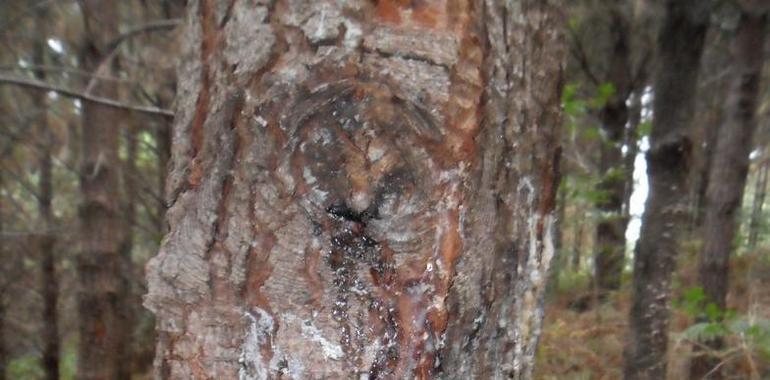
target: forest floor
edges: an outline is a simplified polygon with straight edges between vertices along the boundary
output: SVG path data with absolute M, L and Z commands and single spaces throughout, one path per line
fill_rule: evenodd
M 591 290 L 590 281 L 587 274 L 565 273 L 558 280 L 547 302 L 546 318 L 539 349 L 535 380 L 613 380 L 622 378 L 623 352 L 628 324 L 628 313 L 631 303 L 630 278 L 625 279 L 625 287 L 613 293 L 597 306 Z M 723 371 L 726 379 L 770 380 L 770 252 L 760 252 L 756 254 L 736 257 L 732 262 L 728 300 L 727 322 L 707 325 L 726 340 L 726 348 L 718 353 L 722 358 Z M 690 255 L 681 259 L 674 287 L 672 314 L 669 335 L 668 379 L 686 379 L 693 350 L 692 338 L 702 331 L 691 327 L 694 322 L 693 297 L 697 301 L 697 292 L 691 291 L 696 282 L 695 261 Z

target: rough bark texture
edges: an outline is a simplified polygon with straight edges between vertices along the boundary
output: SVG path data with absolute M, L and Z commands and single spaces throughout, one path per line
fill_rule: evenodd
M 667 363 L 666 358 L 671 280 L 680 237 L 687 224 L 687 183 L 692 145 L 689 130 L 693 114 L 696 85 L 705 34 L 708 27 L 708 2 L 700 0 L 668 0 L 666 4 L 665 15 L 658 38 L 658 64 L 655 75 L 653 108 L 654 116 L 649 149 L 647 155 L 650 190 L 635 256 L 633 284 L 633 299 L 630 314 L 630 334 L 627 346 L 624 370 L 626 379 L 643 379 L 656 380 L 665 378 Z
M 530 378 L 541 321 L 545 282 L 552 254 L 553 209 L 558 181 L 556 136 L 559 114 L 562 43 L 553 4 L 547 1 L 513 1 L 504 6 L 495 1 L 318 1 L 202 0 L 189 3 L 173 133 L 172 162 L 167 184 L 169 233 L 148 268 L 149 293 L 145 303 L 158 317 L 157 377 L 173 379 L 362 378 Z
M 80 331 L 78 373 L 78 379 L 127 379 L 126 366 L 128 362 L 125 356 L 129 334 L 124 327 L 123 303 L 126 299 L 126 283 L 121 250 L 124 238 L 125 229 L 121 214 L 118 147 L 120 133 L 118 120 L 124 117 L 118 110 L 95 103 L 84 102 L 82 112 L 82 128 L 80 182 L 83 196 L 79 211 L 81 226 L 81 249 L 77 262 L 79 284 L 78 295 L 78 307 L 80 319 Z M 108 43 L 117 33 L 117 7 L 109 2 L 97 0 L 86 0 L 81 2 L 86 37 L 81 56 L 81 67 L 92 72 L 109 72 L 112 65 Z M 104 81 L 94 80 L 87 86 L 92 94 L 113 99 L 118 98 L 115 84 Z
M 596 287 L 601 294 L 609 290 L 617 290 L 620 286 L 625 254 L 625 231 L 629 219 L 622 213 L 625 198 L 625 169 L 622 150 L 629 113 L 626 102 L 632 90 L 629 27 L 618 4 L 609 4 L 611 49 L 606 77 L 606 81 L 614 86 L 614 92 L 600 112 L 599 117 L 603 137 L 600 150 L 599 172 L 600 180 L 597 188 L 603 195 L 596 205 L 601 215 L 596 227 L 595 275 Z
M 737 227 L 737 215 L 740 209 L 749 165 L 749 155 L 752 145 L 752 137 L 756 124 L 755 112 L 757 107 L 760 80 L 763 62 L 763 51 L 767 19 L 766 14 L 754 14 L 743 11 L 732 44 L 732 77 L 726 107 L 725 123 L 720 127 L 708 184 L 703 232 L 703 250 L 700 257 L 699 282 L 709 303 L 713 303 L 721 310 L 725 310 L 728 285 L 729 259 Z M 691 378 L 721 379 L 720 358 L 702 354 L 694 359 L 691 368 Z M 718 349 L 723 345 L 720 338 L 707 343 L 711 348 Z
M 38 239 L 40 260 L 40 269 L 41 293 L 43 300 L 42 330 L 41 334 L 43 343 L 42 362 L 46 380 L 55 380 L 59 379 L 59 351 L 60 347 L 58 325 L 58 282 L 56 272 L 55 237 L 52 231 L 54 227 L 54 220 L 51 203 L 53 194 L 52 163 L 53 136 L 49 128 L 47 115 L 48 109 L 46 92 L 35 91 L 31 93 L 37 114 L 34 118 L 37 136 L 43 136 L 40 143 L 39 164 L 39 186 L 37 194 L 41 233 Z M 47 35 L 45 7 L 36 12 L 35 24 L 38 35 L 35 42 L 33 58 L 35 64 L 39 66 L 45 65 L 45 56 Z M 36 70 L 35 75 L 37 80 L 45 81 L 45 72 Z

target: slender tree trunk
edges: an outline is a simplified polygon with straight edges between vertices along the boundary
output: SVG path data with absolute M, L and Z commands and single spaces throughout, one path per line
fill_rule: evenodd
M 37 198 L 42 230 L 38 239 L 39 247 L 41 275 L 40 277 L 43 302 L 42 329 L 43 352 L 42 361 L 46 380 L 59 380 L 59 356 L 60 346 L 58 326 L 58 282 L 56 271 L 55 236 L 52 231 L 54 224 L 54 219 L 51 205 L 53 193 L 52 163 L 53 137 L 48 125 L 46 93 L 41 91 L 35 91 L 31 93 L 37 114 L 35 121 L 37 135 L 42 137 L 39 161 L 40 180 Z M 34 44 L 33 61 L 38 66 L 45 65 L 45 54 L 47 43 L 47 20 L 45 6 L 36 11 L 35 26 L 38 34 Z M 35 78 L 41 81 L 46 81 L 45 71 L 35 71 Z
M 749 227 L 749 234 L 748 247 L 752 249 L 756 248 L 759 238 L 762 219 L 762 213 L 767 191 L 768 175 L 770 171 L 770 161 L 765 157 L 763 157 L 758 169 L 757 179 L 755 185 L 754 196 L 752 204 L 752 209 Z
M 407 3 L 398 1 L 280 2 L 268 7 L 262 2 L 235 1 L 230 8 L 212 0 L 190 1 L 180 73 L 169 185 L 171 206 L 167 215 L 170 228 L 158 255 L 148 265 L 149 292 L 145 303 L 158 317 L 159 341 L 156 360 L 158 376 L 165 379 L 370 378 L 497 378 L 530 379 L 542 318 L 545 283 L 554 249 L 552 240 L 559 151 L 556 147 L 563 45 L 553 2 L 523 0 L 506 2 L 461 0 Z
M 751 140 L 756 124 L 755 113 L 757 106 L 763 59 L 763 51 L 767 18 L 765 13 L 756 14 L 743 11 L 740 17 L 737 30 L 732 42 L 733 75 L 728 97 L 725 121 L 719 130 L 714 159 L 718 164 L 712 166 L 709 175 L 703 231 L 703 250 L 700 257 L 699 280 L 708 302 L 713 303 L 721 310 L 725 310 L 728 285 L 729 259 L 737 228 L 737 217 L 743 196 L 749 164 L 749 155 L 752 145 Z M 701 354 L 692 361 L 691 377 L 698 379 L 706 377 L 716 379 L 722 378 L 719 366 L 721 358 Z M 723 346 L 720 338 L 706 343 L 713 349 L 719 349 Z
M 78 294 L 78 306 L 80 317 L 80 329 L 78 373 L 78 379 L 123 379 L 125 374 L 127 339 L 129 335 L 122 324 L 124 320 L 122 303 L 126 301 L 126 292 L 120 246 L 124 243 L 125 225 L 121 211 L 119 184 L 120 163 L 118 153 L 120 131 L 119 122 L 125 115 L 112 108 L 84 101 L 82 113 L 82 159 L 80 178 L 83 197 L 79 212 L 81 225 L 81 250 L 77 261 L 79 285 Z M 109 2 L 97 0 L 84 0 L 79 3 L 82 8 L 86 36 L 81 58 L 81 66 L 92 73 L 101 70 L 111 71 L 112 64 L 109 60 L 107 43 L 116 35 L 118 22 L 117 7 Z M 114 83 L 96 80 L 88 85 L 92 94 L 108 98 L 117 98 L 117 92 Z
M 625 254 L 625 232 L 628 220 L 623 213 L 623 206 L 625 198 L 625 180 L 622 149 L 629 115 L 626 101 L 631 91 L 631 74 L 629 32 L 628 24 L 617 5 L 609 5 L 609 11 L 611 18 L 610 32 L 612 48 L 606 80 L 614 86 L 614 92 L 600 112 L 599 116 L 603 137 L 600 152 L 599 172 L 600 180 L 598 189 L 603 195 L 596 205 L 601 214 L 596 227 L 595 262 L 595 276 L 596 286 L 601 295 L 608 291 L 617 290 L 620 286 Z
M 7 380 L 7 370 L 10 359 L 10 355 L 6 341 L 6 322 L 8 316 L 6 306 L 6 290 L 9 284 L 6 282 L 6 278 L 5 279 L 0 280 L 0 380 Z M 4 209 L 4 204 L 2 194 L 0 194 L 0 237 L 4 231 L 5 220 Z M 0 257 L 2 260 L 6 260 L 10 259 L 7 254 L 5 243 L 5 239 L 0 239 Z M 0 170 L 0 189 L 4 188 L 3 174 Z
M 54 227 L 53 214 L 51 209 L 52 185 L 51 141 L 50 133 L 45 133 L 46 139 L 44 151 L 40 158 L 40 172 L 39 207 L 44 229 L 39 241 L 41 258 L 41 286 L 44 306 L 43 311 L 43 364 L 47 379 L 54 380 L 59 378 L 59 354 L 60 346 L 58 326 L 58 314 L 57 309 L 58 305 L 59 287 L 56 271 L 55 237 L 52 231 Z
M 126 146 L 126 157 L 123 167 L 123 184 L 124 188 L 123 201 L 123 215 L 125 222 L 125 233 L 121 247 L 122 275 L 121 279 L 125 280 L 124 289 L 126 295 L 125 299 L 120 306 L 122 309 L 120 314 L 122 318 L 121 326 L 124 334 L 132 337 L 135 330 L 137 309 L 141 304 L 141 300 L 134 290 L 138 285 L 139 278 L 135 275 L 135 270 L 132 257 L 134 243 L 133 234 L 136 222 L 136 208 L 137 180 L 139 176 L 137 168 L 137 133 L 134 115 L 129 115 L 124 123 L 120 123 Z M 121 378 L 130 378 L 130 374 L 134 368 L 134 352 L 133 339 L 127 338 L 128 345 L 124 348 L 126 364 L 121 366 L 123 373 L 117 374 Z
M 698 70 L 709 19 L 708 3 L 701 0 L 667 0 L 664 19 L 658 38 L 658 65 L 654 84 L 653 125 L 650 141 L 651 147 L 647 154 L 650 193 L 647 201 L 634 262 L 633 297 L 630 319 L 630 334 L 627 346 L 624 371 L 626 379 L 643 379 L 658 380 L 666 377 L 670 286 L 681 234 L 688 222 L 687 201 L 687 184 L 692 146 L 689 131 L 693 113 Z
M 714 163 L 714 154 L 717 143 L 718 133 L 723 118 L 721 104 L 725 101 L 721 94 L 715 94 L 716 99 L 711 106 L 717 109 L 711 109 L 707 111 L 706 124 L 703 128 L 704 133 L 703 137 L 702 147 L 698 153 L 700 159 L 694 159 L 698 163 L 692 167 L 696 168 L 693 178 L 694 185 L 692 191 L 691 208 L 692 212 L 690 226 L 689 225 L 690 232 L 698 233 L 703 225 L 706 211 L 706 204 L 707 190 L 709 186 L 710 175 L 711 169 Z
M 0 380 L 7 380 L 7 370 L 10 357 L 5 338 L 5 324 L 7 316 L 6 308 L 5 303 L 5 295 L 3 290 L 0 293 Z
M 584 221 L 580 220 L 580 218 L 575 218 L 575 226 L 573 229 L 575 232 L 574 242 L 571 266 L 573 271 L 578 271 L 580 268 L 583 245 L 583 236 L 585 225 Z

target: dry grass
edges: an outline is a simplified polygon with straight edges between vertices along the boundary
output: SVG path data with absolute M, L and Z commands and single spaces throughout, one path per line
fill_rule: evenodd
M 626 289 L 616 292 L 598 307 L 589 307 L 583 311 L 578 311 L 574 306 L 576 298 L 590 299 L 590 292 L 584 282 L 581 287 L 573 284 L 555 292 L 548 302 L 543 333 L 540 344 L 535 379 L 540 380 L 607 380 L 622 379 L 623 353 L 628 321 L 628 312 L 630 305 L 630 292 Z M 740 314 L 770 320 L 770 265 L 766 256 L 759 260 L 754 256 L 746 255 L 734 258 L 732 271 L 728 304 Z M 725 352 L 723 370 L 726 379 L 770 379 L 770 367 L 770 363 L 750 353 L 740 337 L 732 337 L 727 340 L 729 350 Z M 693 344 L 682 339 L 682 332 L 694 322 L 684 311 L 673 307 L 669 333 L 668 380 L 687 379 Z M 690 257 L 683 257 L 677 275 L 674 298 L 678 297 L 681 290 L 695 285 L 694 260 Z

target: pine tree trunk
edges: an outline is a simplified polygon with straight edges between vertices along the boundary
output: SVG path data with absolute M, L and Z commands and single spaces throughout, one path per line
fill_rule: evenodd
M 124 137 L 126 150 L 126 158 L 123 164 L 123 209 L 122 214 L 125 221 L 125 231 L 120 249 L 122 277 L 125 281 L 124 288 L 126 296 L 120 306 L 121 325 L 124 333 L 129 337 L 133 337 L 137 323 L 137 310 L 141 304 L 140 296 L 134 289 L 139 286 L 139 277 L 137 277 L 133 262 L 134 232 L 136 221 L 137 182 L 139 178 L 139 173 L 137 169 L 137 123 L 134 115 L 129 115 L 119 126 Z M 128 344 L 124 349 L 126 364 L 121 366 L 123 373 L 117 376 L 124 378 L 130 378 L 130 373 L 135 369 L 135 348 L 133 344 Z M 133 343 L 134 339 L 128 338 L 126 342 Z
M 168 189 L 170 230 L 157 256 L 148 265 L 149 292 L 145 304 L 158 315 L 157 376 L 164 379 L 383 378 L 531 378 L 536 346 L 541 327 L 543 297 L 553 249 L 554 208 L 558 175 L 557 135 L 563 48 L 555 2 L 526 0 L 508 2 L 457 0 L 407 3 L 399 1 L 237 1 L 231 2 L 190 1 L 181 62 Z
M 752 145 L 752 137 L 756 124 L 755 112 L 757 107 L 760 81 L 763 62 L 763 52 L 767 15 L 762 13 L 756 14 L 745 11 L 741 14 L 736 33 L 732 42 L 733 70 L 727 105 L 725 121 L 719 130 L 713 161 L 709 175 L 703 231 L 703 250 L 700 257 L 699 282 L 705 293 L 707 302 L 715 304 L 721 310 L 725 310 L 728 285 L 729 259 L 737 228 L 737 218 L 743 197 L 749 165 L 749 155 Z M 720 364 L 722 359 L 704 354 L 694 358 L 691 369 L 691 378 L 722 379 Z M 718 350 L 723 346 L 720 338 L 706 343 L 711 347 Z
M 662 25 L 658 37 L 658 66 L 654 83 L 653 124 L 647 156 L 650 189 L 635 256 L 633 284 L 633 298 L 630 316 L 630 334 L 626 352 L 624 372 L 626 379 L 642 379 L 657 380 L 665 378 L 667 364 L 666 355 L 668 336 L 669 304 L 671 289 L 671 276 L 679 248 L 678 244 L 688 221 L 687 180 L 690 169 L 692 142 L 689 134 L 693 111 L 699 65 L 709 19 L 708 2 L 700 0 L 668 0 Z
M 7 380 L 7 370 L 10 359 L 10 355 L 8 347 L 6 343 L 6 323 L 8 315 L 6 305 L 6 291 L 9 284 L 5 278 L 0 281 L 0 380 Z M 6 223 L 4 212 L 4 202 L 1 195 L 0 197 L 0 234 L 4 233 L 4 227 Z M 0 258 L 4 261 L 10 259 L 6 248 L 4 239 L 0 239 Z M 4 188 L 3 174 L 0 170 L 0 189 Z
M 611 5 L 610 33 L 612 50 L 609 59 L 606 81 L 612 84 L 615 90 L 601 110 L 599 117 L 603 134 L 600 150 L 599 175 L 600 179 L 598 189 L 603 195 L 596 205 L 601 214 L 596 227 L 595 277 L 597 290 L 602 295 L 608 291 L 619 289 L 624 265 L 625 251 L 625 232 L 628 220 L 623 213 L 623 206 L 625 198 L 625 180 L 622 147 L 624 141 L 626 126 L 629 119 L 629 113 L 626 101 L 631 91 L 630 47 L 628 22 L 623 18 L 621 10 Z
M 79 212 L 81 227 L 81 250 L 77 260 L 79 286 L 78 293 L 78 307 L 80 319 L 78 378 L 100 380 L 125 379 L 128 362 L 126 356 L 129 334 L 123 326 L 127 290 L 121 250 L 126 229 L 121 210 L 119 177 L 120 165 L 118 154 L 120 130 L 118 121 L 126 116 L 112 108 L 85 101 L 82 107 L 82 152 L 80 174 L 82 201 Z M 85 45 L 81 53 L 81 67 L 93 73 L 105 70 L 109 73 L 112 66 L 108 43 L 117 35 L 118 17 L 117 8 L 113 3 L 97 0 L 85 0 L 79 3 L 82 8 L 85 30 Z M 94 80 L 87 87 L 93 95 L 116 99 L 117 93 L 115 85 L 107 81 Z
M 52 231 L 54 227 L 54 218 L 52 210 L 53 185 L 52 166 L 53 137 L 48 124 L 48 105 L 46 100 L 47 94 L 41 91 L 32 91 L 31 95 L 35 114 L 35 133 L 42 138 L 39 142 L 39 185 L 37 196 L 41 232 L 38 241 L 40 265 L 40 286 L 43 303 L 42 328 L 41 334 L 43 343 L 42 362 L 46 380 L 59 380 L 59 352 L 60 346 L 58 326 L 58 281 L 56 273 L 55 236 Z M 35 13 L 35 26 L 37 34 L 34 45 L 33 56 L 33 63 L 38 66 L 46 65 L 45 57 L 47 32 L 47 12 L 44 6 Z M 41 81 L 46 81 L 45 71 L 35 71 L 35 78 Z

